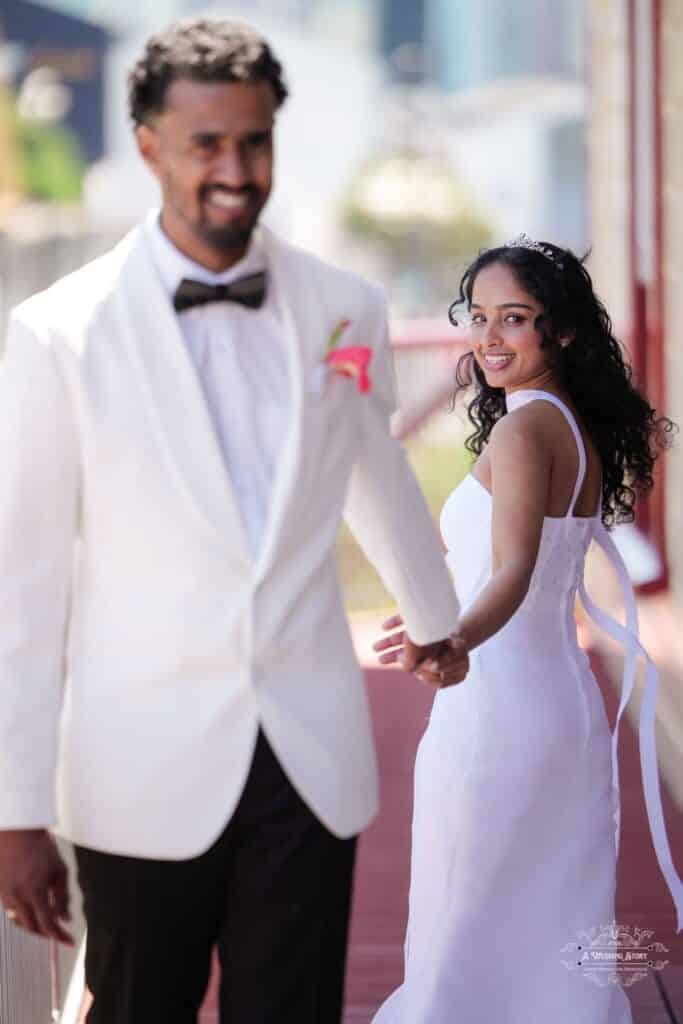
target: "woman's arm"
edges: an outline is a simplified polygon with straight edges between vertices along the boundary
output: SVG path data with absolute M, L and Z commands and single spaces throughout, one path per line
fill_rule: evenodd
M 457 632 L 464 640 L 467 650 L 473 649 L 491 637 L 506 624 L 519 607 L 526 596 L 537 557 L 547 502 L 552 465 L 551 452 L 539 432 L 538 421 L 531 409 L 522 409 L 517 414 L 503 417 L 493 429 L 488 448 L 492 482 L 492 576 L 475 601 L 459 621 Z
M 527 592 L 537 557 L 547 502 L 552 466 L 552 455 L 541 431 L 535 411 L 527 407 L 502 418 L 493 429 L 487 449 L 492 481 L 492 576 L 475 601 L 462 616 L 452 637 L 454 666 L 425 662 L 417 673 L 423 680 L 440 688 L 460 682 L 466 675 L 466 653 L 492 636 L 506 624 L 521 604 Z M 383 665 L 401 662 L 405 633 L 400 630 L 382 638 L 372 645 Z M 382 624 L 385 630 L 399 630 L 404 625 L 401 616 L 394 616 Z

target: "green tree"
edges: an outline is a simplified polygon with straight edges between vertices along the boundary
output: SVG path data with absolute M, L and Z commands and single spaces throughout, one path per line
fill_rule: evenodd
M 26 193 L 31 198 L 50 201 L 72 201 L 80 199 L 86 165 L 77 140 L 71 131 L 62 124 L 17 119 L 16 131 Z
M 488 220 L 480 213 L 471 193 L 447 159 L 423 154 L 409 148 L 396 150 L 374 157 L 361 166 L 351 182 L 342 209 L 342 222 L 351 235 L 379 249 L 391 274 L 419 284 L 425 308 L 453 296 L 454 281 L 459 270 L 483 247 L 490 244 L 492 234 Z

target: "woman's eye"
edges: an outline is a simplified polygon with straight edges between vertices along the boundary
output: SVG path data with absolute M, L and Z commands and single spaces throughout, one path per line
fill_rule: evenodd
M 480 313 L 471 317 L 470 322 L 473 325 L 479 325 L 483 323 L 484 319 Z
M 511 323 L 516 324 L 522 323 L 524 319 L 522 316 L 515 314 L 510 314 L 505 318 L 507 322 Z

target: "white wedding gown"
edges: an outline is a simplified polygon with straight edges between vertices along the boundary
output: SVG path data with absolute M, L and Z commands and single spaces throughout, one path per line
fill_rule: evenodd
M 580 518 L 571 515 L 585 476 L 586 455 L 572 412 L 554 396 L 542 391 L 517 391 L 508 397 L 508 410 L 538 398 L 551 402 L 565 413 L 579 448 L 579 472 L 567 517 L 546 518 L 532 582 L 524 602 L 503 629 L 471 653 L 471 669 L 464 683 L 437 692 L 429 723 L 419 745 L 415 767 L 411 873 L 404 982 L 381 1006 L 372 1024 L 632 1024 L 630 1005 L 622 986 L 599 972 L 601 984 L 587 976 L 576 955 L 562 949 L 583 939 L 578 934 L 612 924 L 619 831 L 619 793 L 616 760 L 617 727 L 611 736 L 602 696 L 585 654 L 578 646 L 573 607 L 578 590 L 589 615 L 626 645 L 626 668 L 619 718 L 631 691 L 638 654 L 647 658 L 647 678 L 641 713 L 640 740 L 647 808 L 655 849 L 677 909 L 679 930 L 683 917 L 683 886 L 673 867 L 661 811 L 654 732 L 657 672 L 638 642 L 635 603 L 624 565 L 599 516 Z M 442 512 L 441 525 L 463 610 L 473 601 L 491 574 L 491 495 L 471 474 L 449 497 Z M 628 632 L 594 606 L 582 585 L 584 562 L 591 539 L 600 543 L 620 576 L 628 611 Z

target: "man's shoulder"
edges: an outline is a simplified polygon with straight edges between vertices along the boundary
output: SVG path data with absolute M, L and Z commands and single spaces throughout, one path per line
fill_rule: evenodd
M 118 285 L 121 270 L 131 246 L 136 239 L 136 232 L 132 231 L 107 251 L 60 278 L 44 289 L 31 295 L 13 308 L 11 317 L 28 325 L 38 327 L 42 324 L 58 327 L 67 325 L 73 320 L 86 321 Z
M 338 290 L 345 298 L 357 302 L 385 305 L 385 292 L 382 286 L 345 267 L 340 266 L 315 254 L 309 250 L 285 240 L 269 231 L 270 236 L 286 255 L 289 259 L 297 262 L 302 272 L 324 289 Z

